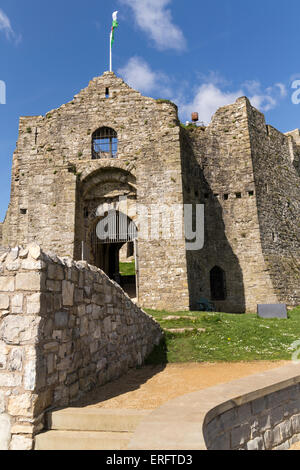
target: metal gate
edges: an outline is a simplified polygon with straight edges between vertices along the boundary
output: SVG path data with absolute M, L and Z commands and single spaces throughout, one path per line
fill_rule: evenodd
M 134 241 L 137 237 L 137 228 L 135 224 L 128 216 L 121 212 L 113 210 L 108 213 L 108 215 L 97 224 L 96 231 L 97 243 L 125 243 L 130 241 Z

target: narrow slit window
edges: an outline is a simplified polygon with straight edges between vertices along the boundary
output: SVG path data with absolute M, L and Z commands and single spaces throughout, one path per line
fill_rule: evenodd
M 107 98 L 111 97 L 110 96 L 109 88 L 106 88 L 105 93 L 105 97 Z
M 242 194 L 239 192 L 240 193 L 236 193 L 236 197 L 237 199 L 241 199 L 242 198 Z
M 228 200 L 229 199 L 229 195 L 228 194 L 224 194 L 223 198 L 224 200 Z

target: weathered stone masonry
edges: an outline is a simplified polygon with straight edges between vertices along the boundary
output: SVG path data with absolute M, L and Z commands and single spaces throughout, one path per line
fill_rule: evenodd
M 112 74 L 106 73 L 101 77 L 96 78 L 70 102 L 42 117 L 25 117 L 20 119 L 20 136 L 14 156 L 11 199 L 3 237 L 3 245 L 8 246 L 36 241 L 47 250 L 53 250 L 59 255 L 81 259 L 81 241 L 89 242 L 84 226 L 84 206 L 91 213 L 106 200 L 115 205 L 121 195 L 128 195 L 136 203 L 148 206 L 152 204 L 182 204 L 181 159 L 177 109 L 174 105 L 143 97 Z M 163 308 L 167 304 L 175 308 L 189 308 L 189 296 L 186 278 L 185 243 L 183 238 L 175 241 L 165 240 L 139 241 L 140 261 L 140 299 L 143 306 Z M 93 131 L 106 125 L 117 132 L 119 143 L 117 159 L 91 160 L 91 142 Z M 93 186 L 95 194 L 93 198 L 87 197 L 84 189 L 87 181 L 91 180 L 99 175 L 101 181 Z M 105 98 L 106 88 L 109 88 L 110 98 Z M 109 189 L 102 187 L 110 183 Z
M 203 250 L 188 254 L 188 274 L 190 291 L 201 292 L 205 298 L 210 296 L 209 273 L 216 264 L 226 272 L 227 299 L 216 303 L 222 310 L 235 312 L 256 311 L 256 303 L 270 303 L 285 302 L 289 305 L 297 305 L 300 301 L 300 180 L 296 162 L 299 141 L 290 136 L 286 136 L 266 124 L 263 115 L 251 106 L 247 98 L 243 97 L 239 99 L 232 105 L 219 109 L 207 128 L 191 128 L 184 137 L 187 142 L 184 146 L 186 153 L 183 170 L 184 178 L 184 200 L 190 202 L 200 201 L 205 204 L 205 245 Z M 191 183 L 190 174 L 198 175 L 198 184 Z
M 148 98 L 133 90 L 113 74 L 107 72 L 101 77 L 97 77 L 70 102 L 44 116 L 22 117 L 20 121 L 19 137 L 13 161 L 11 201 L 3 227 L 3 246 L 12 246 L 36 241 L 46 249 L 78 260 L 82 258 L 82 241 L 85 245 L 84 258 L 91 264 L 99 266 L 93 254 L 91 239 L 97 218 L 95 214 L 100 206 L 118 207 L 120 197 L 127 196 L 130 218 L 136 222 L 140 234 L 149 221 L 147 215 L 138 211 L 143 206 L 151 212 L 152 205 L 159 207 L 164 205 L 205 204 L 205 246 L 201 251 L 187 251 L 184 237 L 164 238 L 161 232 L 156 239 L 138 239 L 139 259 L 139 302 L 143 307 L 173 310 L 195 308 L 200 298 L 206 298 L 214 302 L 218 310 L 238 313 L 255 311 L 258 303 L 284 302 L 292 306 L 300 303 L 299 281 L 300 235 L 299 219 L 300 207 L 299 175 L 300 145 L 299 129 L 285 135 L 266 125 L 263 115 L 253 108 L 245 97 L 217 111 L 209 126 L 184 129 L 180 126 L 176 106 L 170 102 Z M 93 133 L 102 127 L 109 127 L 118 134 L 118 157 L 92 160 L 91 142 Z M 212 275 L 216 270 L 223 273 L 223 296 L 214 296 L 212 290 Z
M 207 450 L 288 450 L 292 445 L 300 440 L 300 410 L 299 393 L 300 389 L 299 382 L 293 385 L 271 393 L 267 393 L 263 396 L 231 409 L 218 415 L 214 419 L 209 419 L 209 413 L 206 418 L 203 428 Z
M 0 449 L 24 450 L 33 448 L 33 436 L 44 428 L 44 411 L 50 407 L 68 406 L 92 388 L 117 378 L 131 368 L 142 364 L 162 336 L 162 331 L 155 321 L 136 306 L 117 284 L 111 281 L 102 271 L 83 262 L 75 262 L 70 259 L 44 254 L 38 245 L 32 244 L 24 248 L 16 248 L 1 256 L 0 272 Z

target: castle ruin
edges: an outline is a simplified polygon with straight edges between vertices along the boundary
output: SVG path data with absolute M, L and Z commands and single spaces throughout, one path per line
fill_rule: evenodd
M 177 106 L 168 101 L 149 98 L 132 89 L 113 73 L 107 72 L 96 78 L 70 102 L 44 116 L 21 117 L 17 146 L 13 158 L 11 199 L 5 220 L 1 227 L 3 248 L 36 242 L 45 250 L 94 265 L 116 280 L 118 276 L 120 251 L 127 244 L 129 256 L 135 253 L 137 260 L 137 297 L 141 306 L 154 309 L 181 310 L 196 309 L 200 298 L 211 300 L 219 311 L 237 313 L 254 312 L 258 303 L 284 302 L 291 306 L 300 304 L 300 130 L 284 134 L 265 123 L 264 116 L 252 106 L 246 97 L 239 98 L 234 104 L 219 109 L 207 127 L 191 125 L 186 128 L 179 123 Z M 182 207 L 177 213 L 183 222 L 183 208 L 185 204 L 204 205 L 205 220 L 204 248 L 188 251 L 185 235 L 164 237 L 164 225 L 167 221 L 161 207 Z M 97 235 L 97 228 L 116 208 L 115 229 L 104 242 Z M 140 237 L 145 227 L 156 229 L 156 237 Z M 149 212 L 155 212 L 158 227 L 149 227 Z

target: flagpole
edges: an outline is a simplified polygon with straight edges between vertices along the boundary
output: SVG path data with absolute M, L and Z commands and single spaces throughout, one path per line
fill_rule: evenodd
M 114 40 L 114 36 L 115 30 L 118 26 L 117 15 L 118 15 L 118 11 L 115 11 L 112 16 L 113 20 L 112 27 L 110 35 L 110 72 L 112 72 L 112 47 Z
M 112 72 L 112 31 L 110 34 L 110 72 Z

